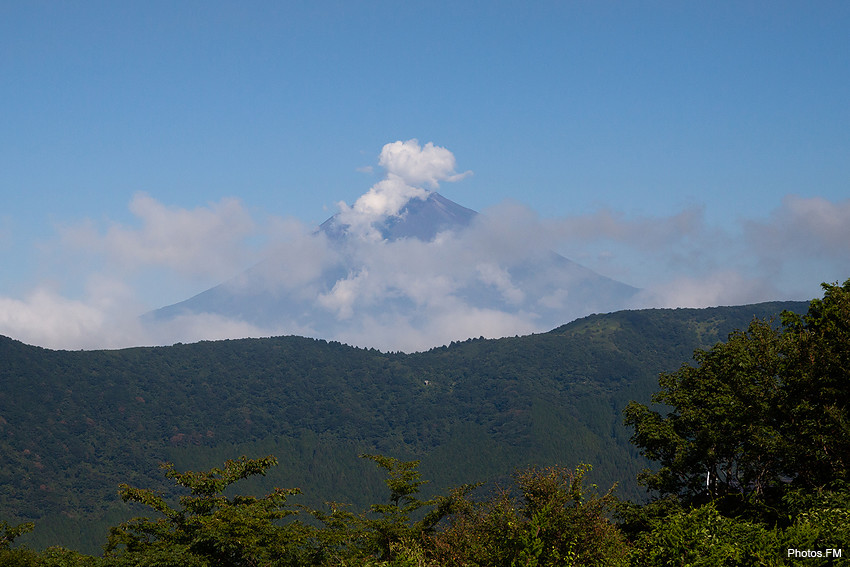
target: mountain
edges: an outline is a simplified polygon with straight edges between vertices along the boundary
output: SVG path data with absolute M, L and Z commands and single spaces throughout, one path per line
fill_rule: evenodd
M 238 276 L 182 302 L 158 309 L 145 317 L 151 325 L 208 315 L 256 328 L 255 334 L 300 334 L 390 350 L 419 350 L 473 336 L 497 337 L 545 330 L 593 312 L 608 312 L 628 307 L 638 289 L 598 274 L 541 246 L 525 247 L 500 234 L 500 227 L 484 221 L 483 216 L 432 191 L 424 198 L 412 198 L 396 213 L 367 218 L 368 238 L 364 237 L 363 226 L 353 226 L 342 212 L 326 220 L 312 236 L 287 247 Z
M 657 388 L 657 375 L 689 362 L 694 348 L 708 347 L 754 318 L 777 316 L 783 309 L 805 312 L 806 302 L 789 302 L 703 309 L 666 309 L 627 311 L 586 317 L 541 334 L 490 340 L 477 338 L 415 354 L 387 353 L 302 337 L 233 340 L 109 351 L 54 351 L 0 338 L 0 518 L 9 522 L 36 520 L 36 530 L 21 542 L 59 544 L 96 552 L 107 527 L 141 511 L 117 501 L 117 483 L 168 491 L 157 463 L 168 460 L 184 470 L 206 470 L 238 455 L 276 455 L 281 463 L 255 488 L 298 487 L 305 492 L 300 502 L 316 506 L 327 500 L 353 503 L 355 508 L 377 500 L 383 489 L 380 474 L 356 456 L 365 452 L 422 460 L 421 471 L 434 492 L 464 483 L 502 478 L 527 464 L 593 464 L 592 481 L 604 487 L 618 481 L 621 496 L 641 497 L 634 477 L 645 464 L 629 441 L 630 433 L 622 424 L 622 408 L 632 399 L 646 403 Z
M 393 241 L 403 238 L 413 238 L 425 241 L 432 241 L 439 232 L 457 230 L 468 227 L 478 213 L 454 202 L 435 192 L 431 192 L 426 199 L 412 199 L 400 210 L 399 214 L 389 216 L 377 227 L 383 239 Z M 340 220 L 340 215 L 334 215 L 320 225 L 319 230 L 334 240 L 346 239 L 348 226 Z

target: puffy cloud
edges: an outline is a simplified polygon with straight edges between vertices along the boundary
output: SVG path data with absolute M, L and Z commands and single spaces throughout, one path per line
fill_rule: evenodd
M 526 295 L 522 290 L 515 286 L 512 280 L 511 275 L 505 267 L 490 263 L 481 263 L 476 266 L 480 281 L 486 285 L 493 286 L 509 304 L 518 304 L 522 303 Z
M 80 343 L 82 338 L 95 333 L 101 329 L 104 319 L 103 312 L 81 300 L 69 300 L 47 288 L 38 288 L 27 295 L 24 299 L 0 298 L 0 333 L 22 341 L 48 347 L 63 348 Z
M 366 193 L 358 198 L 351 208 L 341 201 L 338 205 L 341 210 L 336 219 L 341 223 L 348 226 L 349 233 L 369 239 L 379 239 L 380 235 L 376 230 L 373 225 L 388 216 L 398 215 L 399 211 L 413 198 L 426 199 L 429 193 L 424 189 L 408 185 L 398 177 L 391 177 L 377 183 Z
M 306 297 L 316 293 L 314 284 L 328 268 L 339 263 L 339 252 L 330 246 L 324 233 L 315 231 L 315 227 L 309 227 L 296 219 L 288 218 L 272 218 L 265 234 L 269 243 L 263 254 L 263 260 L 228 281 L 226 285 L 236 287 L 255 286 L 256 290 L 284 290 Z M 248 257 L 256 255 L 256 251 L 250 251 Z
M 679 242 L 704 234 L 707 229 L 703 217 L 704 211 L 700 208 L 691 208 L 668 217 L 647 217 L 629 218 L 623 213 L 605 209 L 590 214 L 553 220 L 548 223 L 554 237 L 560 241 L 583 242 L 602 241 L 627 242 L 636 249 L 651 250 L 666 248 L 673 242 Z
M 318 304 L 327 309 L 336 312 L 337 316 L 340 320 L 350 319 L 354 310 L 354 305 L 358 300 L 362 300 L 362 295 L 361 290 L 364 286 L 364 282 L 368 279 L 368 270 L 364 269 L 359 272 L 343 279 L 337 280 L 329 293 L 320 294 L 317 299 Z
M 107 256 L 113 267 L 136 270 L 140 267 L 165 267 L 183 275 L 207 277 L 228 277 L 245 264 L 245 239 L 257 230 L 251 217 L 236 199 L 224 199 L 220 202 L 190 210 L 166 206 L 144 193 L 137 193 L 128 207 L 140 223 L 140 227 L 129 227 L 113 223 L 103 234 L 90 222 L 62 230 L 66 244 L 88 252 L 99 252 Z
M 442 181 L 457 181 L 471 174 L 471 170 L 460 174 L 455 172 L 456 162 L 454 155 L 445 148 L 437 146 L 430 142 L 421 148 L 417 139 L 398 141 L 384 145 L 379 158 L 379 165 L 385 169 L 386 177 L 373 186 L 350 206 L 342 202 L 338 204 L 340 212 L 336 219 L 343 225 L 347 225 L 349 234 L 372 240 L 381 238 L 373 225 L 387 217 L 398 215 L 400 210 L 412 199 L 426 199 L 430 193 L 424 186 L 436 189 Z
M 457 174 L 455 156 L 447 149 L 429 142 L 421 148 L 417 139 L 411 139 L 406 141 L 398 141 L 387 144 L 383 147 L 379 159 L 379 165 L 385 169 L 390 176 L 394 176 L 399 178 L 409 185 L 420 186 L 426 185 L 432 189 L 436 189 L 441 181 L 457 181 L 471 174 L 471 171 Z
M 501 336 L 548 330 L 553 326 L 548 310 L 567 314 L 576 300 L 568 287 L 543 287 L 544 273 L 523 273 L 521 267 L 558 249 L 606 275 L 616 275 L 643 288 L 630 302 L 631 308 L 733 305 L 780 299 L 806 299 L 818 295 L 820 282 L 842 280 L 848 276 L 847 247 L 841 246 L 848 223 L 846 203 L 788 198 L 763 221 L 745 221 L 726 229 L 707 224 L 703 209 L 693 208 L 667 216 L 632 217 L 610 210 L 557 219 L 541 219 L 536 213 L 517 203 L 504 203 L 484 212 L 464 231 L 443 233 L 430 242 L 407 239 L 392 241 L 351 241 L 347 252 L 351 268 L 321 300 L 342 325 L 336 327 L 331 338 L 355 344 L 393 350 L 417 350 L 472 336 Z M 787 270 L 781 274 L 763 267 L 780 255 L 784 266 L 808 266 L 806 271 Z M 501 300 L 501 307 L 484 307 L 478 299 L 490 293 Z M 817 247 L 816 262 L 809 247 Z

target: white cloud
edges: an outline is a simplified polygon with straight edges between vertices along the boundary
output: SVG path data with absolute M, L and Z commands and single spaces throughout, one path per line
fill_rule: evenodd
M 384 145 L 379 158 L 379 165 L 385 169 L 386 177 L 374 185 L 350 207 L 342 202 L 338 204 L 340 212 L 336 219 L 343 225 L 347 225 L 349 234 L 372 240 L 380 239 L 380 235 L 374 228 L 373 224 L 389 216 L 398 215 L 401 209 L 412 199 L 427 199 L 429 192 L 425 186 L 435 190 L 442 181 L 455 182 L 471 174 L 471 170 L 460 174 L 455 172 L 456 164 L 454 155 L 445 148 L 437 146 L 430 142 L 421 148 L 417 139 L 398 141 Z
M 85 297 L 78 299 L 68 298 L 49 286 L 40 286 L 21 299 L 0 297 L 0 333 L 28 343 L 51 348 L 73 349 L 84 348 L 107 348 L 146 344 L 148 340 L 137 318 L 132 316 L 134 300 L 132 290 L 122 282 L 93 275 L 88 283 Z
M 394 176 L 390 177 L 376 184 L 366 193 L 358 198 L 350 208 L 343 202 L 338 203 L 340 211 L 336 219 L 343 224 L 348 225 L 350 234 L 373 240 L 381 238 L 379 234 L 372 225 L 388 216 L 398 215 L 399 211 L 412 199 L 426 199 L 429 193 L 424 189 L 405 184 L 401 178 Z
M 568 313 L 575 299 L 568 286 L 543 287 L 544 273 L 520 274 L 523 263 L 544 257 L 552 249 L 560 250 L 607 274 L 616 266 L 623 281 L 640 283 L 644 289 L 633 299 L 632 307 L 700 307 L 817 296 L 820 281 L 843 281 L 848 275 L 847 227 L 850 223 L 849 203 L 790 197 L 762 220 L 743 220 L 739 234 L 708 226 L 699 208 L 664 217 L 633 218 L 610 210 L 559 219 L 544 219 L 518 203 L 505 203 L 481 214 L 467 231 L 442 233 L 430 243 L 408 238 L 395 241 L 352 239 L 341 249 L 293 219 L 274 219 L 264 227 L 251 220 L 234 200 L 191 211 L 169 208 L 146 197 L 137 197 L 132 204 L 142 224 L 136 228 L 114 225 L 101 234 L 90 224 L 62 234 L 74 237 L 75 248 L 88 243 L 90 253 L 107 258 L 103 272 L 132 259 L 140 266 L 135 270 L 115 271 L 110 277 L 89 275 L 79 299 L 62 293 L 58 287 L 41 286 L 23 298 L 0 298 L 0 333 L 43 346 L 67 348 L 113 347 L 280 334 L 302 334 L 391 350 L 419 350 L 472 336 L 497 337 L 545 330 L 563 322 L 547 319 L 552 312 Z M 177 239 L 194 225 L 204 235 L 230 217 L 242 221 L 217 243 L 231 250 L 224 257 L 254 255 L 247 238 L 272 235 L 275 242 L 266 260 L 228 283 L 234 290 L 254 286 L 252 293 L 270 292 L 291 298 L 310 318 L 286 317 L 264 326 L 209 313 L 185 314 L 144 328 L 135 317 L 144 310 L 138 299 L 143 290 L 133 283 L 137 274 L 167 268 L 175 278 L 226 270 L 208 270 L 202 265 L 210 249 L 196 240 L 174 247 L 159 243 L 169 235 Z M 493 307 L 487 297 L 501 301 L 501 307 Z M 165 247 L 161 250 L 143 250 L 144 245 Z
M 164 267 L 186 276 L 199 277 L 230 277 L 240 266 L 245 267 L 245 239 L 257 229 L 251 217 L 236 199 L 224 199 L 220 202 L 190 210 L 166 206 L 144 193 L 137 193 L 128 207 L 141 224 L 134 228 L 113 223 L 103 234 L 90 221 L 77 226 L 63 229 L 63 238 L 68 245 L 87 252 L 98 252 L 106 256 L 113 267 L 134 270 L 146 267 Z
M 406 141 L 398 141 L 387 144 L 383 147 L 379 159 L 379 165 L 385 169 L 390 176 L 396 176 L 409 185 L 420 187 L 426 185 L 432 189 L 436 189 L 441 181 L 457 181 L 471 174 L 471 171 L 456 173 L 456 161 L 454 155 L 447 148 L 436 146 L 430 141 L 424 147 L 420 147 L 418 140 L 412 139 Z
M 350 319 L 353 313 L 355 302 L 362 301 L 362 294 L 361 290 L 364 286 L 365 281 L 368 279 L 368 270 L 364 269 L 355 274 L 351 274 L 347 277 L 343 279 L 337 280 L 330 293 L 320 294 L 317 299 L 318 304 L 327 309 L 336 312 L 337 316 L 340 320 Z
M 430 308 L 427 317 L 419 318 L 394 312 L 367 315 L 356 319 L 354 324 L 335 335 L 333 339 L 352 345 L 377 348 L 387 351 L 398 350 L 408 352 L 424 350 L 428 348 L 474 337 L 494 338 L 528 334 L 539 330 L 526 313 L 509 313 L 493 309 L 482 309 L 469 306 L 457 298 L 447 298 L 446 302 L 438 308 Z
M 511 276 L 506 268 L 492 263 L 480 263 L 476 267 L 480 279 L 484 284 L 492 286 L 497 289 L 506 301 L 510 304 L 520 304 L 525 298 L 525 293 L 520 289 L 515 286 L 511 280 Z
M 546 263 L 552 249 L 602 274 L 644 288 L 633 300 L 631 307 L 700 307 L 818 296 L 820 281 L 845 281 L 850 272 L 850 202 L 788 196 L 762 219 L 741 219 L 734 230 L 710 226 L 701 208 L 687 209 L 673 215 L 634 217 L 612 209 L 548 220 L 520 204 L 508 201 L 481 213 L 465 231 L 441 233 L 429 243 L 413 239 L 383 240 L 373 224 L 399 212 L 410 199 L 425 198 L 437 183 L 459 179 L 453 155 L 447 149 L 410 140 L 385 145 L 379 161 L 387 175 L 350 206 L 341 206 L 340 218 L 359 236 L 340 244 L 293 219 L 254 219 L 235 198 L 192 209 L 170 207 L 144 194 L 135 195 L 129 206 L 137 222 L 102 226 L 90 221 L 60 230 L 57 249 L 68 266 L 77 266 L 76 283 L 67 271 L 53 278 L 64 285 L 41 285 L 22 298 L 0 297 L 0 333 L 43 346 L 66 348 L 114 347 L 281 334 L 301 334 L 390 350 L 419 350 L 470 337 L 495 337 L 547 330 L 589 310 L 605 311 L 605 305 L 586 305 L 570 282 L 582 269 Z M 192 283 L 194 291 L 174 299 L 182 299 L 226 279 L 228 289 L 277 300 L 281 316 L 268 323 L 249 323 L 236 311 L 232 317 L 207 313 L 184 314 L 165 321 L 141 324 L 137 315 L 162 304 L 163 291 Z
M 745 237 L 751 241 L 760 254 L 780 263 L 788 253 L 830 257 L 836 256 L 850 262 L 850 199 L 834 203 L 822 198 L 803 198 L 793 195 L 789 195 L 784 198 L 781 206 L 772 212 L 767 221 L 745 220 Z
M 734 270 L 711 272 L 703 277 L 677 276 L 668 281 L 660 281 L 643 291 L 635 298 L 633 308 L 656 307 L 673 308 L 678 307 L 694 307 L 698 308 L 727 305 L 741 305 L 776 299 L 785 299 L 769 280 L 762 278 L 749 278 Z
M 255 286 L 257 290 L 285 290 L 291 293 L 300 293 L 305 297 L 315 290 L 314 284 L 325 270 L 338 263 L 340 259 L 338 251 L 329 246 L 325 235 L 295 219 L 271 218 L 265 236 L 269 243 L 262 254 L 263 259 L 248 271 L 241 273 L 226 283 L 236 287 Z M 256 255 L 256 251 L 250 251 L 249 257 Z
M 236 319 L 210 313 L 198 313 L 178 316 L 171 320 L 159 322 L 147 327 L 147 331 L 156 337 L 156 341 L 148 344 L 172 344 L 178 342 L 193 342 L 205 340 L 218 340 L 238 338 L 253 338 L 264 337 L 289 333 L 310 336 L 312 330 L 308 328 L 292 328 L 285 332 L 275 328 L 270 329 L 264 328 Z

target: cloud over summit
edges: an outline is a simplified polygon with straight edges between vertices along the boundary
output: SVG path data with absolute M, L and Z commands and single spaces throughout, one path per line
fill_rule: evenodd
M 405 141 L 398 141 L 386 144 L 382 149 L 379 158 L 379 165 L 385 169 L 388 175 L 398 177 L 407 184 L 414 186 L 421 186 L 426 185 L 431 189 L 437 189 L 441 181 L 458 181 L 472 174 L 471 170 L 458 174 L 456 170 L 456 161 L 453 153 L 444 147 L 436 146 L 430 141 L 421 148 L 417 139 L 412 139 Z
M 134 219 L 129 223 L 84 221 L 58 229 L 51 255 L 77 267 L 75 275 L 55 274 L 45 265 L 45 280 L 21 297 L 0 297 L 0 333 L 42 346 L 66 348 L 114 347 L 281 334 L 301 334 L 390 350 L 420 350 L 473 336 L 495 337 L 547 330 L 562 323 L 577 296 L 567 280 L 571 271 L 546 264 L 553 250 L 595 271 L 643 289 L 629 307 L 705 306 L 816 297 L 820 281 L 842 281 L 849 276 L 850 202 L 787 195 L 780 203 L 766 205 L 761 219 L 741 219 L 734 230 L 711 226 L 700 206 L 665 215 L 633 216 L 610 208 L 562 218 L 544 218 L 520 203 L 504 202 L 480 213 L 464 230 L 446 230 L 430 240 L 411 238 L 386 239 L 378 229 L 382 221 L 405 214 L 407 205 L 426 202 L 441 183 L 459 181 L 471 172 L 458 173 L 455 157 L 448 149 L 413 139 L 385 144 L 377 160 L 385 175 L 350 205 L 341 204 L 337 217 L 352 237 L 340 242 L 294 219 L 255 216 L 237 199 L 229 198 L 188 209 L 172 206 L 140 192 L 127 205 Z M 286 310 L 287 317 L 265 324 L 249 321 L 242 313 L 185 312 L 152 325 L 141 325 L 138 315 L 208 288 L 274 299 L 275 305 L 257 303 L 259 313 Z M 605 312 L 605 304 L 582 307 Z
M 387 143 L 382 149 L 378 163 L 386 172 L 385 178 L 374 185 L 350 207 L 343 202 L 339 203 L 340 212 L 337 216 L 338 222 L 348 226 L 351 233 L 367 238 L 379 238 L 372 225 L 390 216 L 398 215 L 401 209 L 412 199 L 425 200 L 431 191 L 438 188 L 440 182 L 454 182 L 471 175 L 471 171 L 457 174 L 455 156 L 448 149 L 436 146 L 430 141 L 423 148 L 416 139 Z

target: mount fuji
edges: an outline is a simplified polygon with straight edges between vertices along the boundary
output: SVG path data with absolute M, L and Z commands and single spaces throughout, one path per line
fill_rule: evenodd
M 212 326 L 223 321 L 242 325 L 252 335 L 298 334 L 388 350 L 421 350 L 474 336 L 496 337 L 545 331 L 594 312 L 608 312 L 626 308 L 639 289 L 601 275 L 543 247 L 518 242 L 502 231 L 497 221 L 451 201 L 434 190 L 409 199 L 395 214 L 382 214 L 356 227 L 342 211 L 325 221 L 317 229 L 234 278 L 186 300 L 149 313 L 144 318 L 147 325 L 179 325 L 181 321 L 201 320 Z

